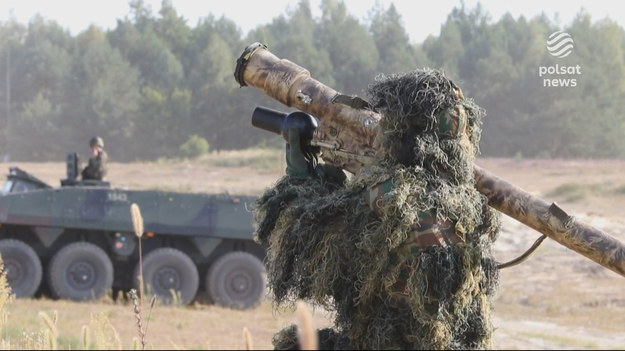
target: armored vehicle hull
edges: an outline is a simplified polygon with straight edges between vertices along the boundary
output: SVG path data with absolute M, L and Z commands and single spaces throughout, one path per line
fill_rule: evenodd
M 146 294 L 157 296 L 161 301 L 187 304 L 205 295 L 213 303 L 230 308 L 245 309 L 256 307 L 264 295 L 266 280 L 263 261 L 265 252 L 253 239 L 252 213 L 250 209 L 256 198 L 251 196 L 237 196 L 226 194 L 197 194 L 161 191 L 129 190 L 112 187 L 108 182 L 75 180 L 76 167 L 68 156 L 68 179 L 61 180 L 61 187 L 55 188 L 16 167 L 11 168 L 0 199 L 0 251 L 11 288 L 15 296 L 23 298 L 45 293 L 59 299 L 86 300 L 96 299 L 115 291 L 127 292 L 132 288 L 138 288 L 141 273 Z M 138 204 L 144 227 L 143 233 L 135 233 L 131 212 L 131 204 Z

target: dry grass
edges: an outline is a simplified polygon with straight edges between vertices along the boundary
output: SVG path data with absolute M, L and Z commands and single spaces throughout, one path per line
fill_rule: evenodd
M 229 168 L 238 167 L 249 167 L 257 170 L 278 171 L 282 169 L 286 166 L 283 155 L 283 150 L 276 148 L 258 148 L 241 151 L 237 150 L 228 151 L 212 152 L 191 160 L 185 159 L 159 159 L 157 163 L 164 165 L 174 162 L 192 162 L 199 165 L 211 167 L 225 167 Z
M 319 345 L 318 335 L 316 331 L 312 317 L 308 308 L 304 302 L 300 301 L 297 304 L 297 309 L 299 316 L 299 323 L 298 338 L 301 350 L 317 350 Z
M 132 304 L 111 304 L 103 301 L 87 303 L 41 299 L 36 301 L 15 300 L 7 309 L 12 318 L 8 328 L 4 330 L 1 342 L 2 349 L 28 349 L 35 350 L 58 349 L 97 349 L 116 350 L 127 349 L 140 350 L 144 349 L 209 350 L 237 350 L 272 349 L 271 338 L 273 333 L 288 324 L 299 322 L 294 311 L 283 312 L 282 316 L 273 318 L 269 304 L 265 303 L 254 312 L 237 311 L 211 306 L 174 307 L 162 305 L 155 306 L 150 332 L 146 334 L 145 343 L 137 335 L 135 313 Z M 34 318 L 51 312 L 58 311 L 59 317 L 56 324 Z M 314 322 L 310 325 L 327 325 L 327 316 L 309 312 Z M 56 334 L 52 333 L 51 325 L 55 328 Z

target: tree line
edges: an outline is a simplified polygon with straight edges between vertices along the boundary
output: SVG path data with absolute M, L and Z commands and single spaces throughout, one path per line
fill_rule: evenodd
M 143 0 L 130 0 L 128 15 L 107 31 L 94 25 L 73 36 L 58 23 L 35 16 L 28 24 L 0 21 L 0 97 L 0 154 L 21 161 L 59 161 L 69 152 L 86 150 L 89 137 L 101 135 L 112 159 L 119 162 L 190 156 L 203 152 L 275 145 L 282 147 L 283 140 L 251 126 L 251 112 L 260 105 L 288 112 L 288 108 L 253 88 L 241 88 L 233 77 L 236 61 L 247 45 L 261 41 L 279 58 L 286 58 L 309 70 L 314 78 L 344 94 L 365 97 L 365 89 L 379 73 L 392 74 L 429 66 L 443 71 L 486 111 L 482 132 L 481 155 L 503 157 L 618 158 L 625 157 L 625 30 L 610 19 L 596 20 L 582 10 L 565 29 L 545 15 L 515 18 L 508 13 L 495 22 L 481 6 L 468 8 L 462 3 L 450 12 L 438 35 L 432 35 L 419 43 L 411 42 L 402 23 L 427 15 L 426 11 L 403 15 L 392 5 L 385 8 L 377 3 L 364 21 L 351 16 L 342 0 L 322 0 L 320 16 L 313 17 L 309 0 L 300 0 L 295 7 L 244 34 L 233 20 L 208 14 L 192 28 L 168 0 L 163 0 L 157 15 Z M 554 57 L 547 48 L 549 35 L 561 29 L 573 39 L 573 49 L 567 57 Z

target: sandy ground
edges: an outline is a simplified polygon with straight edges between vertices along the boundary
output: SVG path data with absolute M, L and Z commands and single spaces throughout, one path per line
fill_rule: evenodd
M 525 262 L 501 271 L 501 283 L 495 305 L 494 323 L 496 328 L 494 349 L 625 349 L 625 277 L 574 251 L 548 238 Z M 479 159 L 477 164 L 500 177 L 549 202 L 555 202 L 569 214 L 625 245 L 625 162 L 610 160 L 539 160 Z M 253 337 L 255 349 L 271 348 L 270 335 L 285 325 L 298 321 L 298 315 L 292 311 L 273 312 L 269 300 L 256 310 L 243 312 L 226 310 L 213 306 L 197 305 L 169 310 L 165 307 L 155 309 L 150 327 L 151 348 L 245 349 L 242 331 L 246 328 Z M 178 191 L 227 192 L 235 194 L 258 194 L 280 177 L 282 170 L 262 171 L 251 168 L 212 167 L 187 161 L 178 163 L 112 164 L 109 179 L 114 186 L 133 189 L 162 189 Z M 515 258 L 526 250 L 541 234 L 513 218 L 503 215 L 503 227 L 495 247 L 495 255 L 502 262 Z M 14 163 L 56 187 L 66 171 L 63 163 Z M 104 304 L 101 308 L 118 312 L 110 313 L 114 325 L 130 325 L 119 329 L 125 348 L 129 348 L 132 335 L 132 317 L 125 316 L 130 307 Z M 19 301 L 14 303 L 13 314 L 37 314 L 36 310 L 54 310 L 63 304 L 65 313 L 69 313 L 74 303 L 46 301 Z M 60 323 L 67 323 L 68 333 L 79 334 L 80 317 L 59 317 Z M 313 318 L 317 326 L 328 325 L 329 317 L 321 311 L 316 311 Z

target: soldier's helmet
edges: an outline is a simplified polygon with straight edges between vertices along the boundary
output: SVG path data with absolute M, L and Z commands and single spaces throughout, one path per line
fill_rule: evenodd
M 98 137 L 93 137 L 90 141 L 90 147 L 98 146 L 103 148 L 104 146 L 103 140 L 101 137 L 97 136 Z

